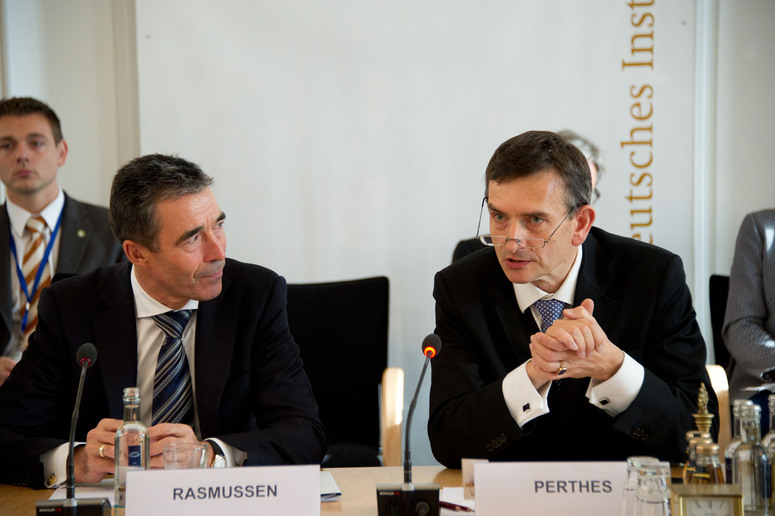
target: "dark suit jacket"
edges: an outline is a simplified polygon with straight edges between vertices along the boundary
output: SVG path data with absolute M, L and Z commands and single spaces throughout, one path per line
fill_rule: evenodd
M 91 271 L 97 267 L 118 263 L 124 260 L 124 254 L 121 245 L 111 231 L 108 219 L 108 209 L 77 201 L 66 195 L 60 232 L 61 236 L 56 273 L 79 274 Z M 12 328 L 12 304 L 11 277 L 13 264 L 6 244 L 6 251 L 0 253 L 0 328 L 0 351 L 5 351 L 10 341 Z M 7 243 L 10 225 L 7 211 L 4 203 L 0 208 L 0 238 Z
M 198 417 L 203 438 L 216 437 L 248 453 L 246 465 L 319 463 L 325 452 L 325 439 L 316 404 L 295 343 L 287 328 L 285 280 L 266 268 L 227 259 L 220 296 L 198 304 L 195 349 L 195 386 Z M 43 478 L 39 455 L 67 440 L 80 369 L 74 355 L 83 342 L 93 342 L 99 354 L 95 364 L 88 371 L 75 439 L 85 441 L 87 432 L 103 418 L 122 419 L 122 389 L 137 384 L 137 343 L 134 301 L 130 281 L 130 263 L 124 263 L 56 282 L 42 293 L 39 308 L 39 323 L 21 360 L 0 391 L 0 482 L 41 487 Z
M 510 414 L 500 387 L 504 376 L 531 357 L 528 337 L 539 330 L 529 310 L 520 314 L 513 287 L 500 267 L 493 248 L 481 250 L 447 267 L 436 275 L 434 293 L 436 301 L 436 332 L 444 342 L 440 354 L 433 360 L 429 428 L 430 441 L 434 455 L 445 467 L 459 467 L 461 458 L 488 458 L 492 460 L 623 460 L 630 455 L 650 455 L 675 462 L 684 459 L 685 431 L 695 428 L 691 414 L 696 412 L 700 381 L 710 390 L 710 409 L 717 414 L 716 403 L 705 368 L 706 348 L 697 324 L 680 257 L 659 248 L 593 228 L 583 246 L 583 256 L 573 304 L 578 305 L 587 297 L 595 301 L 594 316 L 611 341 L 645 367 L 645 378 L 639 394 L 627 410 L 613 418 L 589 403 L 585 395 L 589 379 L 566 379 L 552 383 L 549 396 L 550 413 L 536 418 L 520 429 Z

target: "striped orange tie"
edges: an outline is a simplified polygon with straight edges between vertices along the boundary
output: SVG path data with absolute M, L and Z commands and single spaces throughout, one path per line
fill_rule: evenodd
M 26 228 L 32 235 L 25 249 L 23 260 L 22 270 L 27 286 L 27 291 L 31 297 L 28 302 L 22 308 L 21 315 L 23 319 L 26 311 L 27 315 L 26 326 L 22 338 L 22 349 L 26 348 L 29 337 L 34 330 L 38 322 L 37 311 L 37 306 L 41 290 L 49 285 L 51 281 L 50 268 L 44 264 L 44 270 L 41 275 L 37 289 L 33 292 L 35 280 L 45 252 L 46 245 L 44 233 L 47 226 L 45 220 L 40 216 L 30 218 L 27 222 Z M 21 299 L 26 299 L 23 291 Z

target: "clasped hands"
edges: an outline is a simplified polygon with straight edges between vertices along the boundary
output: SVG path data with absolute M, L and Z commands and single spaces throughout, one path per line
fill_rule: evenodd
M 113 473 L 115 469 L 115 433 L 123 422 L 119 420 L 106 418 L 101 420 L 97 427 L 88 432 L 86 444 L 76 448 L 74 456 L 74 467 L 75 479 L 77 483 L 96 483 L 102 480 L 109 473 Z M 168 423 L 161 423 L 148 428 L 150 447 L 150 468 L 163 468 L 163 446 L 174 441 L 187 442 L 199 442 L 193 430 L 189 425 Z M 207 464 L 212 463 L 213 449 L 207 442 Z
M 563 318 L 556 320 L 544 334 L 540 332 L 531 336 L 529 345 L 532 359 L 527 365 L 527 373 L 536 389 L 553 380 L 571 377 L 576 378 L 590 377 L 602 382 L 608 379 L 618 371 L 624 359 L 624 353 L 610 341 L 593 316 L 594 302 L 590 299 L 585 299 L 579 306 L 563 310 Z

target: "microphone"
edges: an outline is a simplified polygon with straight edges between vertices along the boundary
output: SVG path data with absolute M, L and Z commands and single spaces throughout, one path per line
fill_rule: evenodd
M 87 369 L 95 363 L 97 358 L 97 351 L 93 343 L 83 343 L 76 352 L 76 359 L 81 368 L 80 377 L 71 422 L 69 438 L 69 451 L 67 459 L 67 479 L 66 500 L 47 500 L 36 502 L 36 511 L 37 515 L 50 513 L 59 507 L 67 514 L 96 515 L 110 515 L 110 504 L 107 498 L 81 500 L 79 504 L 75 497 L 74 458 L 75 434 L 81 401 L 83 388 Z
M 412 467 L 410 441 L 410 434 L 412 419 L 421 387 L 430 359 L 436 356 L 441 347 L 441 341 L 437 334 L 430 334 L 424 338 L 421 348 L 426 358 L 421 373 L 415 392 L 408 411 L 406 427 L 405 428 L 405 438 L 404 461 L 403 465 L 404 471 L 404 484 L 412 485 Z
M 418 383 L 408 411 L 405 430 L 405 440 L 403 468 L 404 472 L 404 483 L 400 485 L 377 485 L 378 516 L 403 516 L 440 514 L 439 495 L 440 484 L 412 484 L 412 468 L 410 438 L 411 425 L 414 412 L 421 387 L 430 359 L 436 356 L 441 348 L 441 339 L 435 334 L 430 334 L 423 340 L 421 348 L 426 357 Z
M 97 355 L 97 351 L 95 347 L 92 343 L 84 343 L 78 349 L 76 355 L 76 359 L 81 367 L 81 372 L 74 408 L 71 419 L 71 424 L 69 438 L 69 451 L 67 459 L 67 500 L 74 500 L 75 489 L 74 468 L 74 450 L 75 432 L 78 418 L 86 372 L 87 369 L 96 362 Z

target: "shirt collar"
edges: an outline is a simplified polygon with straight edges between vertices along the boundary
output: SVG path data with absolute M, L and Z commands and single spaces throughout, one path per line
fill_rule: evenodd
M 136 313 L 136 318 L 145 318 L 165 313 L 171 310 L 170 308 L 156 300 L 145 291 L 137 279 L 134 267 L 132 264 L 131 273 L 131 284 L 134 296 Z M 189 300 L 181 309 L 197 310 L 198 306 L 198 300 Z
M 545 292 L 541 289 L 530 283 L 522 284 L 514 284 L 515 293 L 519 307 L 522 312 L 526 310 L 538 300 L 543 299 L 558 299 L 573 307 L 574 296 L 582 259 L 583 251 L 582 246 L 577 246 L 577 254 L 570 270 L 562 284 L 556 293 L 552 294 Z
M 50 203 L 39 213 L 32 213 L 15 204 L 9 199 L 6 200 L 6 206 L 12 230 L 18 238 L 22 238 L 27 222 L 30 217 L 41 215 L 45 220 L 49 230 L 53 230 L 57 223 L 64 206 L 65 200 L 65 195 L 60 187 L 57 197 Z

